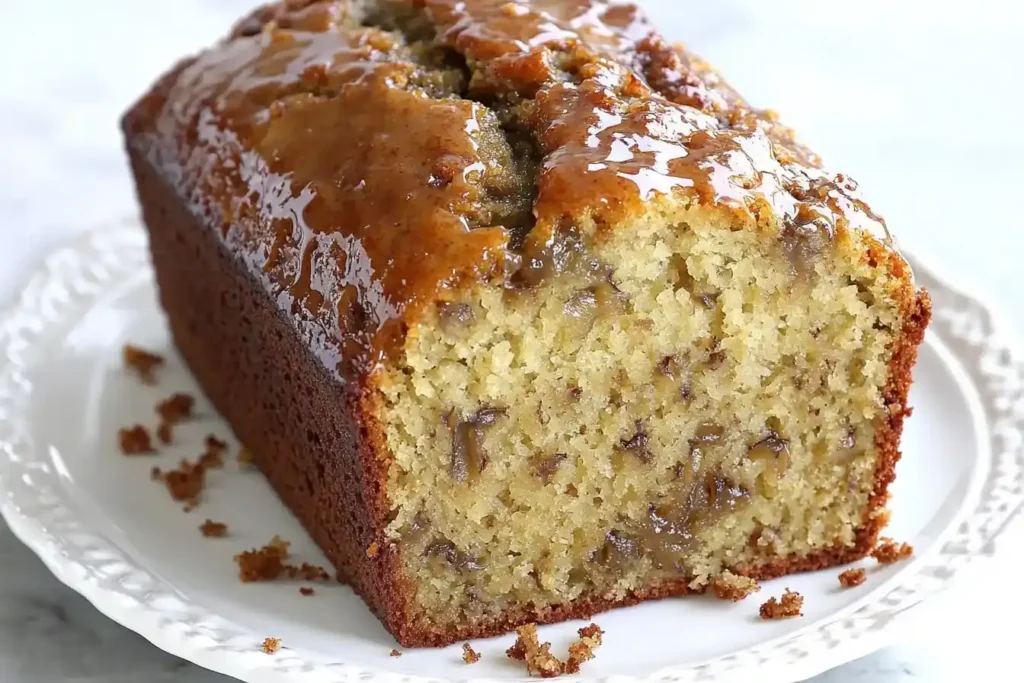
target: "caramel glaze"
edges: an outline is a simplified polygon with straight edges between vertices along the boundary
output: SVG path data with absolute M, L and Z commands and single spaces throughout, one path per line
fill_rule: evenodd
M 538 0 L 531 3 L 494 0 L 292 0 L 260 9 L 239 23 L 225 41 L 170 71 L 124 118 L 127 137 L 189 202 L 192 212 L 219 228 L 226 244 L 264 284 L 328 368 L 344 380 L 363 380 L 402 338 L 411 319 L 427 303 L 448 298 L 459 283 L 499 277 L 514 283 L 516 270 L 542 259 L 582 215 L 606 227 L 643 211 L 643 203 L 663 194 L 729 210 L 751 225 L 773 228 L 797 266 L 835 236 L 856 228 L 889 243 L 884 223 L 859 200 L 852 180 L 820 171 L 819 160 L 768 112 L 752 109 L 700 59 L 664 42 L 634 5 L 606 0 Z

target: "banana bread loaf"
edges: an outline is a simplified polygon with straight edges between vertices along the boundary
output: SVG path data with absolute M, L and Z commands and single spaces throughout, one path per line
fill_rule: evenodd
M 879 219 L 859 197 L 853 180 L 827 171 L 770 112 L 752 108 L 698 57 L 665 42 L 633 5 L 607 0 L 291 0 L 262 8 L 240 22 L 222 43 L 174 67 L 124 116 L 123 125 L 161 296 L 175 342 L 197 378 L 279 494 L 337 568 L 404 647 L 425 646 L 502 633 L 526 622 L 553 622 L 647 599 L 702 591 L 726 571 L 757 579 L 846 563 L 868 553 L 886 519 L 887 486 L 893 479 L 912 368 L 930 307 Z

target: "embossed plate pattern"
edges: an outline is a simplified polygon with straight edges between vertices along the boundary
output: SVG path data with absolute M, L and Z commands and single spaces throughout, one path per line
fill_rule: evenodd
M 241 586 L 231 563 L 233 552 L 265 543 L 274 532 L 286 536 L 302 559 L 323 560 L 259 476 L 232 465 L 212 476 L 207 498 L 198 511 L 185 515 L 148 476 L 151 465 L 169 466 L 183 456 L 196 456 L 204 433 L 231 434 L 201 400 L 201 420 L 182 428 L 176 445 L 152 457 L 124 458 L 116 453 L 116 427 L 153 420 L 152 404 L 172 390 L 198 391 L 171 349 L 155 299 L 143 231 L 133 220 L 88 233 L 45 260 L 0 324 L 0 510 L 14 532 L 37 553 L 58 578 L 88 598 L 102 612 L 166 650 L 198 664 L 255 683 L 412 683 L 469 679 L 488 681 L 523 679 L 524 672 L 503 657 L 511 637 L 475 642 L 484 659 L 471 667 L 462 664 L 459 647 L 387 656 L 394 643 L 345 586 L 319 586 L 315 598 L 300 597 L 295 583 Z M 995 552 L 995 541 L 1024 503 L 1024 366 L 1015 344 L 987 305 L 950 287 L 916 261 L 917 280 L 931 291 L 936 314 L 916 372 L 911 402 L 917 410 L 909 423 L 894 493 L 893 533 L 918 548 L 913 561 L 871 571 L 864 587 L 840 592 L 833 570 L 768 582 L 758 597 L 733 606 L 703 598 L 662 601 L 600 615 L 595 620 L 606 629 L 605 647 L 579 678 L 617 682 L 735 680 L 792 681 L 807 677 L 878 648 L 899 616 L 949 583 L 972 559 Z M 158 388 L 143 387 L 120 369 L 120 347 L 129 340 L 167 350 L 170 362 Z M 757 603 L 788 585 L 807 597 L 804 619 L 768 624 L 757 621 Z M 224 540 L 203 540 L 196 528 L 206 516 L 228 522 L 232 534 Z M 562 651 L 579 623 L 542 628 L 542 636 Z M 272 656 L 259 647 L 266 636 L 282 637 L 284 647 Z

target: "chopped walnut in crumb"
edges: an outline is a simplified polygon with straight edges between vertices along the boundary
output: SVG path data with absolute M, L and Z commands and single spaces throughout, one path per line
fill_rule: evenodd
M 195 401 L 191 395 L 183 393 L 175 393 L 170 397 L 158 403 L 155 409 L 164 422 L 173 424 L 191 417 Z
M 312 596 L 315 592 L 314 588 L 304 586 L 299 588 L 299 593 L 303 596 Z
M 839 575 L 839 581 L 842 587 L 847 588 L 858 586 L 864 583 L 866 579 L 866 572 L 863 568 L 847 569 L 840 574 Z
M 280 649 L 281 643 L 280 639 L 269 637 L 264 639 L 263 643 L 261 647 L 262 651 L 267 654 L 272 654 L 276 652 Z
M 379 548 L 378 544 L 374 540 L 368 547 L 366 551 L 366 556 L 371 559 L 375 557 L 379 552 Z
M 594 658 L 596 649 L 602 644 L 603 630 L 595 624 L 591 624 L 578 630 L 579 638 L 569 645 L 569 655 L 564 667 L 564 672 L 570 674 L 578 673 L 582 664 Z
M 134 370 L 139 376 L 142 381 L 147 384 L 155 384 L 154 370 L 164 363 L 164 358 L 159 355 L 130 344 L 126 344 L 123 348 L 122 356 L 125 366 Z
M 130 428 L 123 428 L 119 430 L 119 441 L 121 452 L 125 455 L 129 455 L 150 454 L 155 452 L 152 444 L 150 435 L 146 428 L 137 424 Z
M 545 678 L 556 677 L 565 673 L 574 674 L 579 672 L 582 663 L 594 658 L 596 649 L 601 645 L 603 632 L 595 623 L 579 630 L 579 639 L 570 644 L 568 660 L 564 663 L 550 653 L 550 642 L 539 643 L 535 624 L 528 624 L 517 629 L 517 639 L 513 646 L 506 651 L 507 657 L 525 662 L 528 674 Z
M 389 653 L 391 657 L 401 657 L 402 653 L 398 650 L 396 649 L 392 649 Z
M 187 501 L 194 507 L 198 502 L 199 496 L 205 486 L 205 467 L 200 463 L 193 463 L 183 458 L 177 469 L 163 473 L 162 478 L 172 498 L 176 501 Z
M 748 577 L 736 575 L 726 570 L 723 574 L 713 580 L 711 586 L 716 596 L 721 599 L 737 602 L 760 590 L 760 586 L 755 580 Z
M 472 664 L 478 662 L 481 656 L 473 649 L 469 642 L 462 644 L 463 656 L 462 654 L 463 661 L 467 664 Z
M 913 547 L 905 543 L 898 543 L 890 538 L 882 538 L 872 553 L 870 555 L 881 564 L 887 565 L 910 558 L 913 554 Z
M 222 522 L 216 522 L 207 518 L 200 527 L 201 532 L 204 537 L 211 538 L 220 538 L 227 535 L 227 525 Z
M 790 591 L 787 587 L 780 601 L 773 597 L 760 606 L 760 615 L 763 620 L 774 620 L 802 616 L 803 597 L 798 593 Z
M 173 439 L 173 426 L 171 422 L 162 421 L 157 428 L 157 435 L 162 444 L 170 444 Z

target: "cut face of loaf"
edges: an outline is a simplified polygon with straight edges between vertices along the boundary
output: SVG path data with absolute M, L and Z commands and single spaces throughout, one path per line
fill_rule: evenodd
M 634 6 L 594 0 L 511 3 L 492 0 L 340 1 L 273 4 L 239 23 L 227 41 L 170 71 L 126 116 L 124 124 L 164 306 L 177 344 L 208 394 L 252 452 L 258 465 L 333 562 L 404 646 L 443 644 L 647 599 L 703 590 L 726 571 L 761 578 L 842 563 L 866 555 L 885 521 L 886 491 L 896 463 L 911 369 L 928 319 L 928 305 L 882 223 L 859 198 L 852 180 L 827 173 L 771 114 L 751 108 L 699 59 L 663 41 Z

